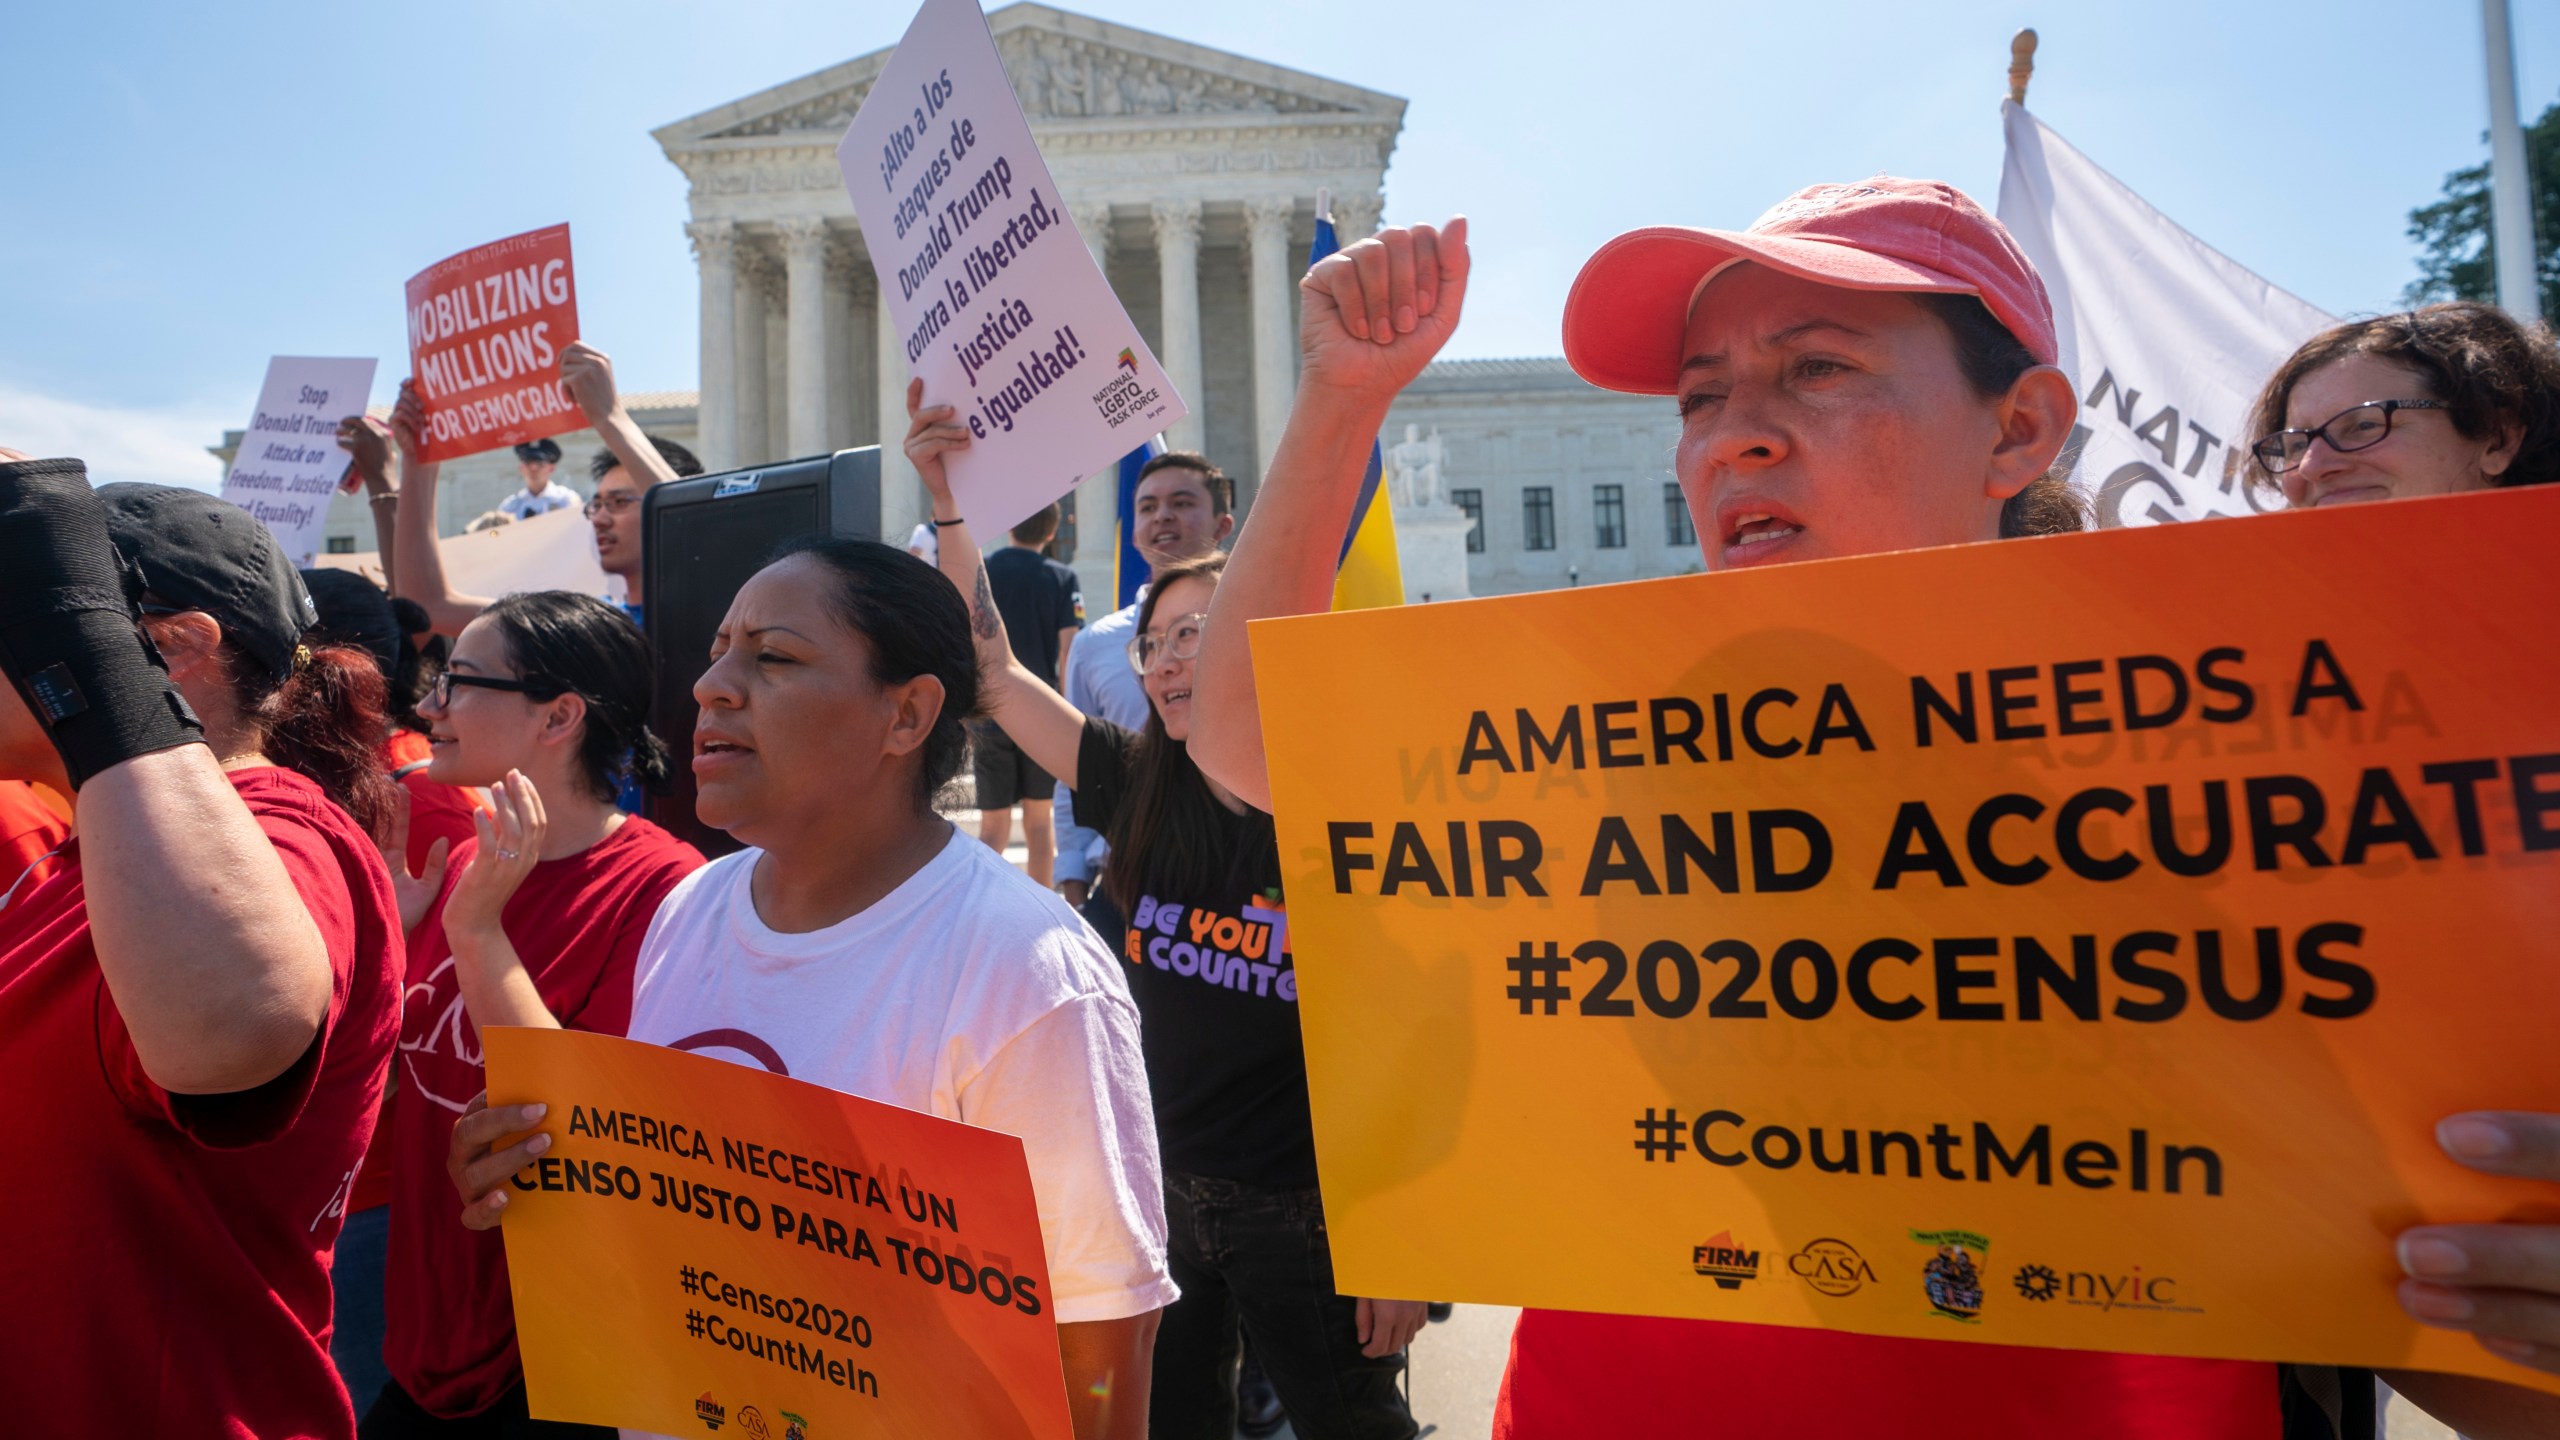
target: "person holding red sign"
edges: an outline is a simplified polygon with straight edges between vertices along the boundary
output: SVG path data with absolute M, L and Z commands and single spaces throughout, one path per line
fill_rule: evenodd
M 1711 571 L 2080 529 L 2077 502 L 2051 473 L 2078 408 L 2069 380 L 2056 368 L 2053 311 L 2040 279 L 2001 225 L 1952 186 L 1882 176 L 1799 191 L 1744 232 L 1658 226 L 1616 238 L 1586 265 L 1566 304 L 1565 350 L 1580 374 L 1605 388 L 1677 397 L 1683 427 L 1674 465 Z M 1516 1330 L 1494 1433 L 1511 1440 L 1658 1434 L 1977 1440 L 2069 1434 L 2076 1440 L 2364 1440 L 2378 1431 L 2369 1372 L 1882 1338 L 1827 1331 L 1528 1310 Z M 1301 388 L 1257 506 L 1212 607 L 1193 704 L 1200 767 L 1252 804 L 1270 803 L 1245 625 L 1257 617 L 1325 612 L 1358 481 L 1391 402 L 1451 336 L 1462 309 L 1470 262 L 1463 222 L 1386 230 L 1319 263 L 1303 282 Z M 2560 1371 L 2560 1226 L 2440 1227 L 2403 1237 L 2404 1303 L 2418 1318 L 2482 1332 L 2502 1355 Z M 2560 1397 L 2440 1373 L 2392 1372 L 2391 1385 L 2478 1440 L 2560 1434 Z M 2560 1116 L 2488 1115 L 2449 1119 L 2441 1137 L 2448 1154 L 2485 1170 L 2560 1179 Z M 1693 1377 L 1710 1362 L 1718 1379 L 1704 1411 Z
M 90 486 L 82 463 L 0 453 L 0 567 L 10 578 L 0 616 L 0 775 L 73 793 L 79 830 L 52 873 L 22 886 L 0 911 L 0 1077 L 14 1097 L 12 1223 L 21 1240 L 0 1251 L 0 1280 L 20 1321 L 0 1360 L 0 1387 L 13 1433 L 353 1437 L 355 1416 L 329 1359 L 331 1257 L 349 1190 L 373 1127 L 398 1021 L 399 930 L 388 878 L 367 823 L 385 819 L 394 789 L 375 758 L 385 721 L 383 681 L 362 652 L 304 644 L 312 603 L 272 535 L 220 498 L 171 486 Z

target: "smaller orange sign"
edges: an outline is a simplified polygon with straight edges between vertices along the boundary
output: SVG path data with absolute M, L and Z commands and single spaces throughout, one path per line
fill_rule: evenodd
M 431 266 L 406 282 L 412 373 L 427 408 L 426 460 L 439 461 L 585 428 L 585 418 L 559 389 L 558 351 L 579 337 L 569 228 L 565 224 L 525 233 L 466 251 Z
M 1067 1440 L 1072 1432 L 1034 1194 L 1019 1139 L 701 1056 L 578 1031 L 495 1028 L 483 1032 L 492 1104 L 546 1103 L 551 1149 L 515 1178 L 504 1230 L 530 1408 L 535 1417 L 679 1434 L 734 1432 L 750 1439 L 897 1434 Z

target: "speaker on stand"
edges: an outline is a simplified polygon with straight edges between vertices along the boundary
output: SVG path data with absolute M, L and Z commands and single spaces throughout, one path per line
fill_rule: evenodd
M 656 665 L 657 683 L 650 724 L 677 756 L 667 795 L 651 797 L 651 819 L 711 857 L 742 848 L 725 833 L 698 821 L 690 759 L 696 711 L 692 687 L 708 666 L 712 640 L 735 594 L 781 543 L 809 534 L 881 540 L 880 447 L 871 447 L 660 484 L 646 492 L 643 514 L 645 628 Z

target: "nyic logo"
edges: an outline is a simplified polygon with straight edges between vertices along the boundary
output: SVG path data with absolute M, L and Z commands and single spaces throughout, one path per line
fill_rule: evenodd
M 1736 1245 L 1729 1231 L 1720 1233 L 1704 1244 L 1693 1247 L 1693 1264 L 1697 1274 L 1711 1278 L 1721 1290 L 1736 1290 L 1746 1281 L 1758 1278 L 1761 1272 L 1761 1252 L 1755 1249 L 1746 1249 Z
M 1981 1267 L 1989 1243 L 1986 1237 L 1965 1230 L 1911 1231 L 1910 1239 L 1933 1248 L 1933 1255 L 1922 1267 L 1923 1289 L 1933 1313 L 1964 1323 L 1978 1323 L 1985 1299 Z
M 695 1401 L 694 1407 L 697 1418 L 708 1430 L 717 1432 L 726 1419 L 726 1409 L 714 1399 L 710 1392 L 706 1392 Z
M 1847 1241 L 1829 1238 L 1815 1239 L 1788 1258 L 1788 1268 L 1816 1292 L 1830 1297 L 1843 1297 L 1854 1293 L 1878 1278 L 1869 1262 Z
M 2202 1307 L 2184 1302 L 2176 1277 L 2145 1274 L 2140 1266 L 2121 1274 L 2086 1271 L 2059 1272 L 2038 1262 L 2022 1266 L 2012 1280 L 2022 1297 L 2042 1304 L 2059 1298 L 2067 1304 L 2109 1311 L 2125 1309 L 2156 1313 L 2203 1314 Z

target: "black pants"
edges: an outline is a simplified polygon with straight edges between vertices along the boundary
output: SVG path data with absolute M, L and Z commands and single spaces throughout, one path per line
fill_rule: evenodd
M 359 1440 L 410 1440 L 414 1437 L 453 1440 L 457 1437 L 496 1440 L 613 1440 L 615 1429 L 530 1419 L 525 1388 L 521 1380 L 491 1408 L 472 1416 L 448 1419 L 429 1413 L 395 1381 L 388 1381 L 360 1422 Z
M 1168 1172 L 1165 1178 L 1171 1273 L 1183 1294 L 1161 1319 L 1154 1360 L 1150 1420 L 1150 1440 L 1231 1440 L 1236 1428 L 1236 1386 L 1241 1336 L 1247 1335 L 1300 1440 L 1409 1440 L 1418 1433 L 1399 1383 L 1407 1365 L 1403 1353 L 1380 1359 L 1363 1357 L 1356 1331 L 1355 1298 L 1336 1294 L 1323 1213 L 1317 1191 L 1268 1191 L 1229 1182 Z

